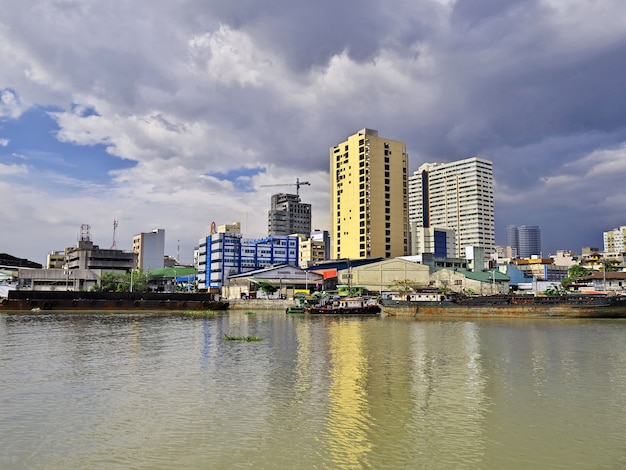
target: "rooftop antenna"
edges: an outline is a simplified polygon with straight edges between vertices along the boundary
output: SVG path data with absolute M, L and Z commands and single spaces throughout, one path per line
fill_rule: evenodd
M 116 230 L 118 226 L 118 219 L 114 219 L 113 222 L 113 239 L 111 249 L 117 249 L 116 242 Z
M 91 241 L 90 230 L 90 225 L 86 224 L 81 224 L 79 239 L 79 241 Z

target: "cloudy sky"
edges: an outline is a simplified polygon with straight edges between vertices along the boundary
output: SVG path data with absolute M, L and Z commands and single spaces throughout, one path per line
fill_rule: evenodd
M 93 242 L 107 249 L 113 243 L 113 220 L 118 220 L 116 247 L 131 250 L 133 234 L 158 228 L 166 230 L 166 252 L 190 264 L 194 246 L 208 233 L 212 220 L 218 224 L 241 221 L 246 238 L 266 236 L 271 193 L 292 191 L 297 178 L 311 183 L 300 190 L 303 200 L 314 205 L 314 228 L 329 229 L 328 149 L 363 127 L 377 129 L 382 136 L 407 142 L 411 172 L 424 162 L 446 162 L 477 155 L 494 161 L 497 244 L 504 244 L 507 224 L 535 224 L 541 227 L 544 253 L 602 245 L 602 232 L 626 223 L 626 3 L 622 0 L 373 0 L 266 1 L 184 0 L 30 0 L 26 2 L 0 0 L 0 251 L 44 263 L 46 253 L 75 245 L 82 224 L 90 224 Z

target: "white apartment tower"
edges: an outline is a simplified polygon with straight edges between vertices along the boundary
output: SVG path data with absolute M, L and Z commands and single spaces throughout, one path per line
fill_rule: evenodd
M 626 226 L 621 226 L 614 229 L 603 233 L 604 248 L 604 252 L 618 253 L 622 253 L 626 252 Z
M 425 163 L 409 178 L 409 222 L 412 227 L 427 227 L 456 230 L 456 257 L 461 258 L 465 256 L 466 247 L 483 247 L 486 255 L 494 252 L 495 240 L 493 182 L 492 162 L 481 158 L 474 157 L 447 163 Z

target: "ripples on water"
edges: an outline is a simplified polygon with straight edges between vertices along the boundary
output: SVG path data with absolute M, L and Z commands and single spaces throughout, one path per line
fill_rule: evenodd
M 618 321 L 472 321 L 420 322 L 390 318 L 356 318 L 310 317 L 273 312 L 250 315 L 234 312 L 204 318 L 181 315 L 134 314 L 0 315 L 0 469 L 113 468 L 539 468 L 621 468 L 626 466 L 626 444 L 623 437 L 626 426 L 626 349 L 623 340 L 626 323 Z M 223 340 L 224 335 L 261 337 L 262 341 L 249 343 Z

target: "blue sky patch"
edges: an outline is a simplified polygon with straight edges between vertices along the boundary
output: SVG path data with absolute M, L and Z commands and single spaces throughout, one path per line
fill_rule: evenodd
M 234 169 L 227 172 L 221 172 L 207 173 L 206 175 L 222 180 L 231 181 L 236 190 L 243 192 L 251 192 L 255 190 L 252 184 L 251 178 L 267 171 L 264 167 L 242 167 Z
M 29 110 L 15 120 L 5 120 L 0 123 L 0 140 L 5 139 L 9 141 L 5 147 L 0 147 L 0 161 L 6 164 L 26 164 L 38 173 L 57 173 L 69 178 L 99 184 L 110 182 L 109 171 L 134 167 L 136 163 L 108 154 L 105 145 L 82 146 L 67 142 L 60 142 L 56 137 L 59 127 L 55 120 L 47 114 L 60 109 L 37 107 Z M 83 117 L 96 114 L 95 109 L 86 107 L 83 112 Z

